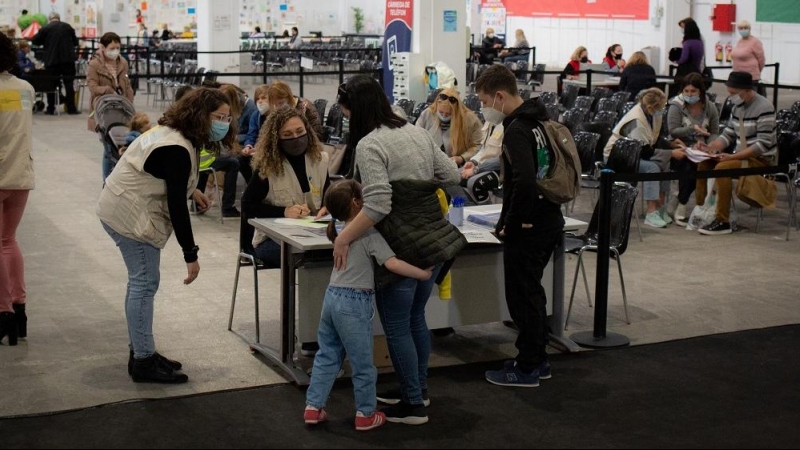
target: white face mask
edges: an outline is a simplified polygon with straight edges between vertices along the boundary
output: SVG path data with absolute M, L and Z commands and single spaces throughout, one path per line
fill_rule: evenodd
M 120 53 L 120 50 L 108 50 L 105 52 L 105 56 L 110 60 L 115 60 L 119 57 Z
M 496 126 L 502 123 L 506 116 L 502 111 L 499 111 L 494 108 L 496 101 L 496 96 L 493 102 L 492 107 L 482 107 L 481 112 L 487 122 Z M 504 102 L 501 106 L 501 110 L 504 106 Z
M 730 100 L 733 105 L 738 107 L 745 103 L 744 102 L 744 101 L 740 94 L 736 94 L 729 97 Z
M 256 104 L 259 111 L 262 115 L 266 113 L 269 109 L 269 103 L 267 102 L 260 102 Z

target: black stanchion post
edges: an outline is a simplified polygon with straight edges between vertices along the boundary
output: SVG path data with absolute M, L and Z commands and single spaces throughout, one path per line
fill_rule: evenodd
M 299 96 L 304 99 L 304 69 L 302 65 L 300 65 L 299 68 Z
M 592 73 L 593 73 L 592 69 L 588 69 L 587 72 L 587 80 L 586 91 L 587 89 L 586 95 L 591 95 L 592 87 Z
M 339 80 L 339 85 L 340 85 L 345 82 L 344 81 L 344 61 L 340 59 L 338 62 Z
M 262 69 L 263 75 L 262 84 L 266 85 L 267 83 L 267 50 L 263 48 L 262 53 Z
M 775 66 L 774 76 L 773 97 L 773 103 L 776 113 L 778 110 L 779 83 L 779 79 L 780 63 L 776 61 Z
M 531 48 L 532 56 L 532 66 L 534 66 L 535 68 L 536 62 L 536 48 L 535 46 Z
M 570 339 L 582 346 L 592 348 L 600 348 L 619 347 L 629 345 L 630 341 L 626 336 L 619 334 L 606 332 L 607 316 L 610 252 L 611 214 L 613 199 L 613 184 L 612 173 L 602 172 L 600 182 L 599 219 L 595 302 L 594 331 L 579 332 L 572 335 Z

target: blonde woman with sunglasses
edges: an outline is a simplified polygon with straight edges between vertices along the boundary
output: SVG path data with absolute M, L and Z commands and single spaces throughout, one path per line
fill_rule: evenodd
M 436 101 L 420 115 L 416 125 L 427 130 L 431 135 L 436 145 L 440 148 L 460 167 L 470 160 L 477 152 L 484 138 L 481 122 L 473 112 L 464 106 L 460 100 L 458 92 L 449 88 L 443 90 L 437 97 Z

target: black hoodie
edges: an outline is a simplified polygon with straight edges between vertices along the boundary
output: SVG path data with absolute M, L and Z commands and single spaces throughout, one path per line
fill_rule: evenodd
M 549 201 L 539 194 L 536 182 L 536 176 L 538 171 L 537 156 L 538 144 L 537 135 L 546 142 L 546 134 L 541 122 L 549 120 L 545 106 L 539 99 L 535 98 L 526 101 L 503 121 L 504 126 L 503 149 L 501 161 L 501 170 L 504 175 L 503 187 L 504 195 L 502 211 L 497 227 L 498 231 L 504 228 L 506 236 L 512 237 L 521 231 L 523 223 L 532 225 L 531 231 L 548 230 L 563 228 L 564 220 L 559 205 Z M 552 151 L 546 143 L 551 160 L 552 160 Z

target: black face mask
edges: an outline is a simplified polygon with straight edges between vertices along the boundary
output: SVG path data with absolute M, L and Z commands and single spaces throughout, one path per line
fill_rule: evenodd
M 622 54 L 616 54 L 615 57 L 616 60 L 621 60 L 622 58 Z
M 299 156 L 305 153 L 307 149 L 308 145 L 308 135 L 307 134 L 291 139 L 279 139 L 279 147 L 282 152 L 290 156 Z
M 581 62 L 584 63 L 588 63 L 588 57 L 583 57 L 582 59 L 581 57 Z

